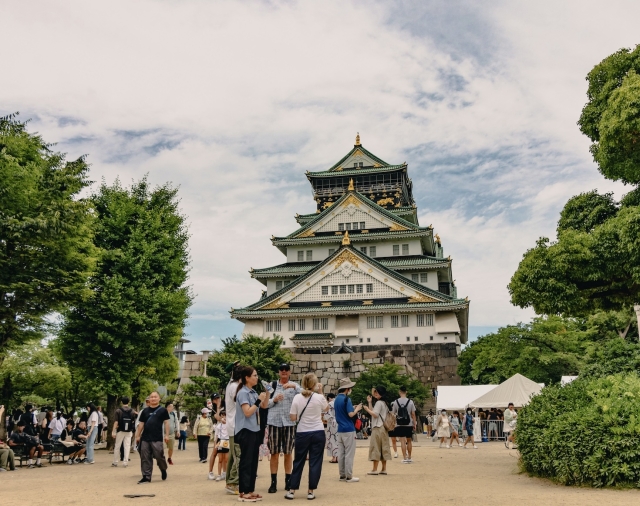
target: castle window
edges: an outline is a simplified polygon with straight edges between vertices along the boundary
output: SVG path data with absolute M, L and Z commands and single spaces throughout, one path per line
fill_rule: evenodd
M 343 295 L 341 294 L 346 294 L 346 285 L 339 285 L 340 289 L 340 294 Z
M 359 162 L 359 165 L 358 165 L 361 169 L 363 166 L 363 162 Z
M 274 320 L 274 332 L 280 332 L 281 330 L 281 320 Z
M 433 341 L 433 336 L 430 336 L 430 340 Z
M 296 320 L 294 319 L 290 320 L 288 320 L 288 330 L 291 331 L 295 331 L 296 329 Z
M 351 223 L 345 223 L 345 230 L 349 231 L 350 229 L 351 231 Z
M 367 247 L 361 247 L 360 250 L 362 253 L 366 255 L 367 253 Z
M 344 223 L 339 223 L 338 225 L 338 229 L 339 231 L 343 231 L 344 229 Z
M 360 229 L 364 229 L 366 228 L 365 223 L 366 222 L 360 222 Z
M 362 343 L 363 342 L 363 338 L 359 338 L 359 343 Z
M 376 256 L 376 246 L 370 246 L 369 249 L 369 256 L 373 258 L 377 257 Z
M 354 168 L 357 168 L 358 166 L 358 162 L 354 162 Z
M 351 294 L 355 293 L 354 289 L 354 285 L 348 285 L 348 293 Z
M 418 341 L 418 336 L 415 336 L 414 339 L 414 341 Z
M 305 329 L 305 319 L 298 319 L 298 330 L 300 331 L 304 331 Z
M 331 288 L 331 294 L 333 295 L 337 295 L 338 293 L 338 286 L 336 285 L 332 285 Z
M 425 325 L 425 315 L 419 314 L 417 315 L 416 316 L 416 326 L 419 327 L 424 327 Z
M 372 283 L 368 283 L 367 285 L 366 283 L 366 293 L 373 293 L 373 285 Z
M 297 254 L 297 259 L 299 262 L 304 261 L 304 251 L 298 251 Z
M 434 315 L 432 314 L 427 314 L 426 316 L 425 314 L 426 320 L 426 326 L 433 326 L 434 324 Z
M 273 332 L 273 320 L 268 320 L 265 322 L 266 326 L 266 332 Z
M 377 316 L 376 319 L 376 328 L 383 328 L 383 316 Z
M 394 328 L 398 328 L 399 326 L 399 317 L 396 315 L 392 315 L 391 318 L 391 327 Z
M 357 222 L 353 222 L 352 226 L 354 231 L 359 229 L 359 223 Z
M 406 339 L 407 342 L 410 342 L 410 336 L 407 336 Z
M 312 261 L 312 257 L 313 251 L 311 250 L 307 250 L 306 253 L 306 261 Z
M 385 337 L 384 340 L 386 342 L 388 342 L 389 338 L 387 337 Z
M 348 339 L 346 339 L 346 344 L 349 344 L 350 340 Z
M 291 284 L 291 281 L 289 280 L 285 280 L 284 283 L 284 287 L 285 287 Z
M 328 328 L 328 318 L 314 318 L 313 321 L 313 330 L 327 330 Z
M 445 334 L 444 339 L 445 340 L 447 340 L 447 336 Z
M 409 244 L 403 244 L 402 247 L 402 255 L 409 255 Z
M 420 276 L 420 282 L 423 283 L 427 283 L 428 277 L 427 273 L 421 273 Z
M 375 328 L 375 317 L 371 316 L 368 316 L 366 321 L 367 323 L 367 329 L 371 329 Z
M 276 281 L 276 290 L 281 290 L 283 286 L 283 282 L 281 281 Z
M 363 293 L 363 284 L 357 284 L 356 287 L 356 293 L 360 294 Z
M 328 295 L 328 288 L 330 287 L 326 286 L 322 286 L 321 288 L 322 292 L 322 295 Z
M 417 282 L 419 282 L 419 274 L 411 274 L 411 277 L 412 281 Z
M 401 327 L 408 327 L 409 325 L 409 315 L 401 315 Z
M 367 338 L 367 342 L 370 343 L 371 342 L 371 338 Z
M 398 245 L 393 245 L 393 255 L 395 256 L 399 256 L 400 254 L 400 246 Z

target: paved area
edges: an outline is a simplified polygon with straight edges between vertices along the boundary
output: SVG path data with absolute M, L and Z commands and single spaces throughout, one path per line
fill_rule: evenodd
M 640 504 L 640 490 L 599 490 L 559 486 L 518 473 L 517 452 L 506 450 L 501 443 L 485 443 L 477 450 L 457 448 L 439 449 L 437 444 L 421 437 L 414 453 L 414 464 L 404 465 L 396 458 L 388 466 L 389 476 L 367 476 L 370 465 L 367 461 L 367 442 L 358 442 L 355 471 L 361 482 L 354 484 L 339 483 L 337 466 L 325 460 L 322 476 L 315 503 L 335 505 L 398 505 L 435 503 L 444 504 L 494 504 L 586 506 L 607 504 L 621 506 Z M 101 506 L 116 505 L 152 505 L 199 506 L 225 504 L 237 504 L 236 497 L 225 494 L 223 482 L 207 481 L 207 465 L 198 463 L 196 443 L 189 441 L 187 451 L 174 453 L 175 465 L 170 466 L 168 480 L 163 482 L 156 467 L 153 482 L 148 485 L 136 485 L 140 476 L 138 455 L 133 453 L 129 468 L 110 468 L 111 456 L 104 450 L 97 451 L 95 465 L 77 465 L 55 464 L 35 469 L 21 469 L 15 473 L 0 473 L 0 503 L 4 506 L 75 505 L 97 504 Z M 281 490 L 272 495 L 266 493 L 270 479 L 267 459 L 260 463 L 257 491 L 264 496 L 264 504 L 289 504 Z M 123 498 L 124 494 L 155 494 L 155 498 Z M 305 495 L 301 494 L 294 502 L 307 501 Z M 281 474 L 281 487 L 285 477 Z

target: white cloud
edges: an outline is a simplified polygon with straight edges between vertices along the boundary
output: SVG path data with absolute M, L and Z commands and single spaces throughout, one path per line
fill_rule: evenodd
M 472 298 L 471 325 L 498 325 L 529 317 L 529 313 L 510 307 L 506 285 L 524 251 L 541 235 L 552 235 L 559 210 L 569 196 L 595 187 L 620 191 L 620 186 L 603 181 L 590 160 L 587 141 L 574 126 L 585 100 L 585 75 L 594 64 L 613 51 L 635 43 L 640 6 L 637 2 L 539 2 L 531 4 L 461 2 L 460 9 L 434 1 L 405 4 L 354 2 L 113 1 L 106 4 L 70 0 L 53 4 L 44 1 L 4 5 L 0 26 L 5 39 L 21 43 L 1 48 L 3 64 L 2 112 L 21 111 L 44 136 L 74 157 L 88 152 L 94 179 L 131 181 L 148 173 L 153 183 L 173 182 L 181 187 L 182 207 L 191 224 L 192 284 L 197 297 L 191 327 L 194 348 L 198 339 L 239 332 L 226 317 L 228 308 L 245 306 L 258 298 L 263 285 L 249 278 L 248 269 L 282 263 L 285 258 L 270 244 L 269 236 L 290 233 L 296 226 L 292 215 L 315 210 L 304 172 L 329 167 L 349 149 L 358 130 L 366 147 L 391 163 L 407 161 L 424 224 L 433 223 L 452 257 L 460 295 Z

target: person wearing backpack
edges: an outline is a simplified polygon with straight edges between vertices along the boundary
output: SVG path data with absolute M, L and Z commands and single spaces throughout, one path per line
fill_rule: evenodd
M 385 386 L 377 386 L 372 389 L 372 394 L 367 396 L 368 406 L 363 407 L 371 417 L 371 436 L 369 440 L 369 460 L 373 462 L 373 467 L 372 471 L 367 473 L 369 475 L 387 475 L 386 467 L 387 461 L 392 460 L 389 444 L 389 440 L 388 431 L 395 428 L 393 423 L 389 424 L 387 420 L 390 413 L 389 409 L 384 399 L 387 392 Z M 378 473 L 378 465 L 381 461 L 382 468 Z M 374 398 L 376 399 L 375 406 L 372 404 Z
M 416 412 L 415 404 L 411 399 L 407 398 L 407 387 L 401 386 L 398 393 L 400 397 L 392 405 L 392 411 L 396 416 L 396 427 L 394 433 L 400 440 L 403 456 L 402 464 L 408 464 L 413 463 L 411 456 L 412 452 L 412 435 L 417 425 Z
M 356 446 L 356 432 L 362 429 L 362 420 L 357 416 L 362 408 L 362 404 L 358 404 L 355 408 L 349 396 L 352 389 L 356 384 L 348 378 L 341 378 L 339 385 L 338 394 L 335 399 L 334 404 L 334 409 L 337 426 L 337 438 L 339 473 L 339 479 L 348 483 L 354 483 L 359 481 L 359 478 L 353 476 L 353 468 Z
M 115 444 L 113 452 L 114 458 L 112 463 L 112 467 L 117 467 L 120 456 L 120 449 L 124 444 L 123 463 L 123 467 L 128 467 L 129 456 L 134 426 L 134 412 L 129 406 L 130 398 L 124 395 L 121 399 L 122 403 L 121 407 L 116 410 L 115 415 L 115 419 L 112 431 L 112 435 L 115 439 Z

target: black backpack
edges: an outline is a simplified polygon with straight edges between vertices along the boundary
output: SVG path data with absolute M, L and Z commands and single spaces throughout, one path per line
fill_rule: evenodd
M 134 424 L 133 423 L 133 412 L 131 408 L 126 409 L 124 408 L 120 408 L 120 416 L 118 421 L 118 425 L 117 432 L 132 432 Z
M 396 418 L 397 425 L 410 425 L 411 419 L 408 409 L 408 404 L 412 401 L 408 398 L 404 406 L 399 403 L 399 400 L 395 400 L 398 406 L 398 412 Z

